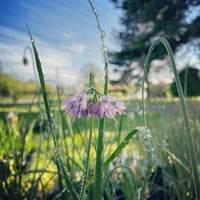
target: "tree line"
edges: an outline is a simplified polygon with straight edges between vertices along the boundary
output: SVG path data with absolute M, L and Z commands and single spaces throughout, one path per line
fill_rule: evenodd
M 115 66 L 114 70 L 120 77 L 118 81 L 128 84 L 133 80 L 139 79 L 141 75 L 141 71 L 143 70 L 144 62 L 146 56 L 149 48 L 153 41 L 160 37 L 166 38 L 170 44 L 174 53 L 181 52 L 182 50 L 182 57 L 186 57 L 189 49 L 193 49 L 193 57 L 195 54 L 200 60 L 200 52 L 199 48 L 200 44 L 200 0 L 179 0 L 175 1 L 171 0 L 164 0 L 160 1 L 154 0 L 110 0 L 116 7 L 122 11 L 122 15 L 120 21 L 122 28 L 117 32 L 115 34 L 116 39 L 121 47 L 118 51 L 109 52 L 109 61 Z M 166 52 L 162 45 L 158 45 L 154 50 L 151 56 L 151 61 L 156 59 L 163 60 L 167 59 Z M 150 84 L 149 79 L 148 75 L 146 81 L 148 94 L 150 92 L 149 88 Z M 187 47 L 183 53 L 183 46 Z M 193 74 L 199 71 L 192 71 Z M 187 62 L 184 66 L 187 67 Z
M 32 81 L 24 82 L 15 78 L 12 76 L 4 72 L 0 69 L 0 97 L 3 98 L 9 97 L 15 102 L 19 99 L 25 96 L 30 96 L 34 95 L 40 91 L 40 87 L 36 82 Z M 48 91 L 52 94 L 54 90 L 53 86 L 49 85 L 47 85 Z

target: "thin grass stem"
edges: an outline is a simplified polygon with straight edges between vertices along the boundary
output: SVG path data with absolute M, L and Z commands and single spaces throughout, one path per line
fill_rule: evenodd
M 97 147 L 96 166 L 96 200 L 101 200 L 101 199 L 103 195 L 102 173 L 103 156 L 103 145 L 104 131 L 105 121 L 105 117 L 102 119 L 100 119 L 98 132 Z M 100 20 L 99 22 L 99 17 L 98 13 L 94 7 L 91 0 L 88 0 L 90 6 L 95 17 L 98 29 L 100 36 L 103 54 L 104 62 L 105 66 L 104 67 L 104 95 L 107 95 L 108 91 L 108 79 L 109 81 L 108 72 L 108 65 L 107 48 L 106 48 L 104 40 L 105 34 L 101 27 Z

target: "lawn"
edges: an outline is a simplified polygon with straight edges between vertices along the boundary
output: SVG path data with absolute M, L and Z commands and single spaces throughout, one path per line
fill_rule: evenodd
M 7 113 L 11 108 L 0 113 L 1 119 L 1 127 L 0 131 L 1 143 L 1 152 L 0 156 L 1 162 L 1 190 L 4 191 L 1 195 L 1 199 L 30 199 L 34 198 L 45 199 L 51 199 L 60 194 L 59 187 L 65 184 L 63 180 L 63 175 L 59 175 L 56 167 L 55 158 L 55 151 L 52 138 L 50 134 L 45 113 L 40 113 L 34 108 L 34 112 L 30 112 L 28 106 L 12 106 L 13 110 L 17 113 L 17 118 L 6 119 Z M 163 101 L 146 101 L 146 118 L 148 127 L 151 132 L 153 143 L 153 149 L 155 158 L 153 166 L 154 170 L 148 180 L 148 186 L 146 186 L 145 197 L 147 199 L 154 195 L 158 198 L 171 196 L 171 199 L 193 199 L 195 194 L 191 174 L 190 161 L 181 110 L 178 102 Z M 135 198 L 144 178 L 147 165 L 146 160 L 147 154 L 142 134 L 137 133 L 113 160 L 104 171 L 104 196 L 109 199 L 117 198 L 118 192 L 126 199 L 131 199 Z M 71 119 L 55 106 L 52 110 L 53 121 L 55 133 L 63 163 L 71 178 L 73 183 L 78 191 L 83 178 L 90 126 L 90 120 L 86 118 L 80 118 L 71 123 Z M 105 123 L 104 146 L 104 159 L 106 160 L 109 156 L 117 147 L 130 130 L 138 126 L 142 126 L 142 121 L 141 104 L 137 101 L 126 102 L 127 111 L 125 116 L 117 117 L 116 120 L 107 119 Z M 200 139 L 200 103 L 195 101 L 188 101 L 187 104 L 189 113 L 192 132 L 197 155 L 200 153 L 199 143 Z M 93 177 L 95 169 L 96 150 L 98 131 L 98 119 L 96 118 L 93 123 L 92 141 L 88 177 L 89 184 L 86 188 L 86 192 L 88 199 L 92 199 L 94 190 L 93 185 L 90 181 Z M 200 160 L 198 156 L 197 161 L 199 167 Z

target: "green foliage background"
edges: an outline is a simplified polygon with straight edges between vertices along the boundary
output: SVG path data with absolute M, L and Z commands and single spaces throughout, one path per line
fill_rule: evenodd
M 198 72 L 199 70 L 192 68 L 187 68 L 181 71 L 179 75 L 182 87 L 183 88 L 187 91 L 184 91 L 186 97 L 187 96 L 191 97 L 194 96 L 199 96 L 200 94 L 200 77 L 198 76 Z M 175 82 L 174 81 L 171 85 L 170 89 L 173 96 L 177 97 L 178 95 L 178 94 Z
M 12 76 L 3 72 L 4 71 L 0 70 L 0 96 L 1 98 L 0 102 L 3 101 L 3 98 L 11 99 L 13 102 L 17 102 L 20 99 L 28 99 L 25 97 L 31 97 L 37 93 L 40 93 L 40 88 L 38 84 L 36 82 L 32 81 L 24 82 L 15 78 Z M 47 83 L 48 93 L 51 94 L 54 92 L 55 92 L 55 88 L 52 85 L 48 84 Z

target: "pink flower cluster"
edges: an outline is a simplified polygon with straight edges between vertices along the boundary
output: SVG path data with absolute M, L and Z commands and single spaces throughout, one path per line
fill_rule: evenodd
M 88 116 L 93 118 L 96 117 L 103 118 L 105 114 L 105 116 L 112 119 L 115 118 L 116 113 L 121 115 L 124 114 L 126 109 L 124 103 L 119 101 L 116 101 L 114 97 L 110 96 L 99 96 L 98 100 L 91 102 L 88 97 L 86 93 L 81 93 L 73 96 L 68 99 L 65 99 L 62 103 L 64 107 L 64 110 L 70 114 L 73 119 L 77 118 L 78 117 L 88 117 Z

